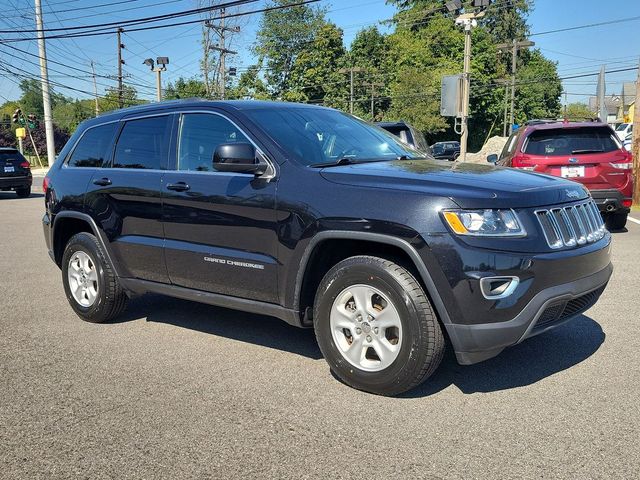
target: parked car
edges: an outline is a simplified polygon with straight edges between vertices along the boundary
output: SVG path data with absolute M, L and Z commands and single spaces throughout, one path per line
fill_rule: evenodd
M 31 196 L 32 176 L 29 163 L 21 153 L 16 148 L 6 147 L 0 147 L 0 191 L 15 191 L 18 196 L 22 198 Z
M 460 154 L 460 143 L 457 141 L 448 141 L 446 142 L 438 142 L 431 146 L 432 154 L 436 159 L 442 159 L 452 161 L 457 159 Z
M 624 123 L 620 124 L 616 127 L 615 132 L 618 137 L 621 141 L 624 141 L 627 136 L 633 132 L 633 123 Z
M 377 122 L 376 125 L 393 134 L 401 139 L 403 143 L 413 148 L 427 153 L 431 153 L 431 150 L 422 133 L 411 125 L 403 121 L 399 121 L 397 122 Z
M 630 152 L 632 151 L 633 133 L 629 133 L 625 138 L 623 144 L 624 148 L 628 151 Z
M 537 122 L 523 126 L 510 136 L 500 155 L 490 155 L 487 160 L 504 166 L 533 171 L 566 178 L 582 184 L 588 188 L 602 215 L 609 230 L 618 230 L 624 228 L 632 202 L 632 191 L 633 187 L 631 154 L 624 148 L 612 129 L 606 124 L 598 122 L 554 122 Z
M 468 164 L 453 165 L 429 159 L 379 128 L 338 111 L 317 106 L 271 102 L 217 102 L 186 100 L 151 104 L 104 114 L 81 123 L 42 182 L 45 195 L 44 234 L 49 254 L 62 271 L 64 291 L 73 311 L 86 322 L 104 322 L 119 316 L 130 296 L 151 292 L 280 318 L 294 326 L 314 328 L 320 349 L 333 372 L 348 385 L 377 394 L 394 395 L 415 387 L 436 371 L 445 350 L 445 332 L 460 364 L 473 364 L 495 356 L 505 348 L 566 322 L 596 303 L 611 276 L 610 238 L 586 189 L 568 180 L 486 165 Z

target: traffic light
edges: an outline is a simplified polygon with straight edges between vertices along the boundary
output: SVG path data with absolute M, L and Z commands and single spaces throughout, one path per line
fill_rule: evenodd
M 17 108 L 13 114 L 12 117 L 12 122 L 15 123 L 19 123 L 21 120 L 21 112 L 20 108 Z
M 29 114 L 28 117 L 28 125 L 30 129 L 35 129 L 38 125 L 39 123 L 35 114 Z

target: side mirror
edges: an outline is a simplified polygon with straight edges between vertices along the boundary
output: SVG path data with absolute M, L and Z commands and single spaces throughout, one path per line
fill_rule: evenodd
M 487 162 L 495 164 L 498 160 L 498 155 L 496 154 L 491 154 L 486 157 L 487 161 Z
M 249 143 L 227 143 L 218 145 L 214 153 L 212 165 L 215 170 L 223 172 L 228 172 L 251 173 L 259 175 L 266 171 L 266 165 L 257 159 L 255 147 Z

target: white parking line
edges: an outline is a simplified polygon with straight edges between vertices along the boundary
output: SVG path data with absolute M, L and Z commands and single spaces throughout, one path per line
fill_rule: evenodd
M 628 215 L 628 220 L 634 222 L 632 223 L 640 224 L 640 220 L 638 220 L 629 216 Z

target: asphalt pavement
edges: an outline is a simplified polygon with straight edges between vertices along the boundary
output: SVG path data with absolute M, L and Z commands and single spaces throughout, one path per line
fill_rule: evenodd
M 575 321 L 503 352 L 499 357 L 473 366 L 459 366 L 449 354 L 434 377 L 423 386 L 399 398 L 384 398 L 356 391 L 335 380 L 321 356 L 311 330 L 295 329 L 278 320 L 159 296 L 145 296 L 132 300 L 123 317 L 114 323 L 97 325 L 79 321 L 65 300 L 60 272 L 46 254 L 40 221 L 44 206 L 41 194 L 19 201 L 12 192 L 0 194 L 0 479 L 103 478 L 366 478 L 636 478 L 640 469 L 640 349 L 639 316 L 640 224 L 629 223 L 627 232 L 614 234 L 614 276 L 598 304 Z

